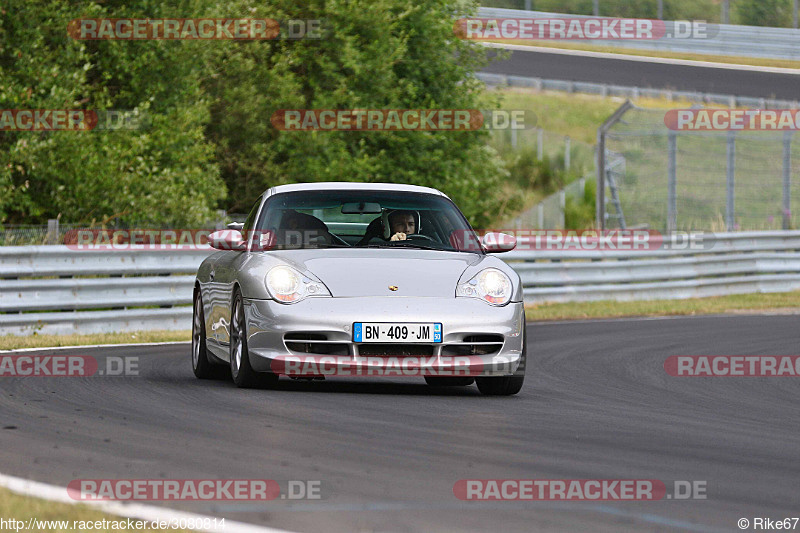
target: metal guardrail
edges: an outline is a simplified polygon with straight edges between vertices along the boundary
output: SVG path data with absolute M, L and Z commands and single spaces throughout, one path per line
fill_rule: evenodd
M 784 292 L 800 289 L 800 231 L 775 232 L 748 232 L 719 234 L 703 241 L 704 249 L 692 250 L 675 248 L 639 251 L 605 250 L 525 250 L 510 252 L 502 257 L 521 275 L 526 303 L 573 302 L 604 300 L 624 301 L 658 299 L 675 299 L 761 292 Z M 529 242 L 523 238 L 519 248 L 524 248 Z
M 618 47 L 624 49 L 634 49 L 655 51 L 736 56 L 796 60 L 800 60 L 800 49 L 797 45 L 800 40 L 800 30 L 795 29 L 721 24 L 714 24 L 709 38 L 687 38 L 683 39 L 670 37 L 654 40 L 584 40 L 580 42 L 589 44 Z M 589 16 L 495 8 L 480 7 L 477 15 L 482 18 L 595 18 Z M 671 31 L 675 25 L 675 21 L 665 21 L 666 30 Z
M 0 333 L 13 335 L 88 333 L 147 330 L 190 330 L 192 310 L 191 303 L 194 275 L 200 263 L 213 250 L 181 247 L 149 251 L 82 251 L 63 246 L 33 246 L 29 247 L 0 247 Z M 659 299 L 673 299 L 755 292 L 780 292 L 800 289 L 800 231 L 721 233 L 704 241 L 702 250 L 662 249 L 644 251 L 598 250 L 532 250 L 528 238 L 520 238 L 519 249 L 502 256 L 522 277 L 526 303 Z
M 170 246 L 163 249 L 111 251 L 101 250 L 78 250 L 62 245 L 38 246 L 0 247 L 0 334 L 28 335 L 37 333 L 50 334 L 93 333 L 152 330 L 190 330 L 192 312 L 191 301 L 195 273 L 203 259 L 214 251 L 209 247 L 190 247 Z
M 715 104 L 726 105 L 730 107 L 745 107 L 757 109 L 787 109 L 800 107 L 799 101 L 792 101 L 699 92 L 693 91 L 680 91 L 605 84 L 597 83 L 547 79 L 479 72 L 475 76 L 487 85 L 532 88 L 538 90 L 546 90 L 575 93 L 593 94 L 603 96 L 618 96 L 632 99 L 645 98 L 663 98 L 669 100 L 682 100 L 706 104 Z

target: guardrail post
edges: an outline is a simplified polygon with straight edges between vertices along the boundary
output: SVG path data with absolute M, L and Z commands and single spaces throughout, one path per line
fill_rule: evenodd
M 565 136 L 565 151 L 564 162 L 565 170 L 569 172 L 571 165 L 571 140 L 569 136 Z
M 677 134 L 671 131 L 668 135 L 668 180 L 667 233 L 675 232 L 677 228 L 677 177 L 676 168 L 677 146 Z
M 784 133 L 783 154 L 783 223 L 782 227 L 785 231 L 791 228 L 791 171 L 792 167 L 791 160 L 791 150 L 793 131 L 787 131 Z M 796 1 L 795 6 L 798 6 Z
M 728 131 L 726 152 L 727 156 L 726 185 L 726 227 L 727 231 L 734 231 L 735 221 L 735 131 Z

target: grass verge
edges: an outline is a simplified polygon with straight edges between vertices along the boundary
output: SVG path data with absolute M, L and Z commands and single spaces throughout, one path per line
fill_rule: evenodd
M 7 521 L 11 519 L 24 522 L 24 526 L 16 531 L 52 533 L 64 533 L 83 530 L 89 530 L 98 532 L 109 531 L 121 531 L 124 529 L 115 528 L 107 522 L 120 522 L 120 527 L 127 526 L 127 519 L 101 512 L 86 505 L 61 503 L 32 497 L 15 493 L 6 488 L 0 487 L 0 517 Z M 57 522 L 31 528 L 27 527 L 30 519 Z M 106 527 L 94 528 L 95 522 L 107 520 Z M 81 522 L 92 522 L 92 528 L 81 528 Z M 148 529 L 136 529 L 143 532 L 164 531 Z M 182 530 L 170 529 L 169 531 L 184 531 Z
M 586 51 L 628 55 L 708 62 L 743 65 L 800 69 L 800 61 L 777 59 L 736 56 L 727 56 L 708 54 L 702 54 L 635 49 L 623 48 L 611 46 L 580 43 L 568 43 L 553 41 L 521 40 L 493 40 L 495 43 L 539 47 Z
M 750 294 L 678 300 L 635 301 L 629 302 L 603 301 L 576 303 L 567 303 L 532 305 L 526 306 L 526 316 L 529 321 L 538 321 L 632 317 L 725 314 L 734 314 L 752 312 L 773 312 L 800 313 L 800 291 L 780 293 Z
M 570 136 L 573 140 L 592 145 L 596 143 L 597 129 L 624 103 L 625 98 L 613 96 L 605 97 L 598 95 L 575 93 L 571 94 L 553 91 L 538 91 L 534 89 L 518 88 L 502 88 L 491 92 L 501 98 L 501 109 L 529 110 L 536 114 L 536 124 L 529 129 L 519 132 L 521 143 L 529 137 L 532 143 L 535 136 L 534 126 L 553 133 Z M 690 107 L 691 103 L 687 101 L 652 98 L 638 98 L 635 102 L 639 107 L 661 109 L 672 109 Z
M 187 341 L 191 341 L 191 331 L 140 331 L 136 332 L 72 335 L 46 335 L 16 336 L 8 335 L 0 336 L 0 350 L 47 347 L 110 344 Z

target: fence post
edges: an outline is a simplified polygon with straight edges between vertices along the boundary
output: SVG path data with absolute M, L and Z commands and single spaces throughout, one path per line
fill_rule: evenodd
M 543 129 L 539 128 L 537 131 L 537 160 L 542 162 L 543 158 Z
M 565 220 L 566 195 L 566 193 L 564 189 L 559 190 L 559 229 L 564 229 L 566 225 Z
M 663 0 L 658 0 L 657 7 L 657 17 L 659 20 L 663 20 Z
M 735 221 L 735 131 L 729 131 L 727 138 L 727 145 L 726 149 L 727 159 L 726 182 L 726 227 L 727 231 L 734 231 Z
M 564 160 L 565 170 L 568 171 L 570 170 L 571 162 L 571 140 L 569 136 L 565 136 L 565 153 Z
M 792 131 L 787 131 L 784 133 L 783 156 L 783 224 L 782 226 L 785 231 L 791 228 L 791 170 L 792 166 L 791 161 L 791 157 Z M 796 1 L 795 6 L 798 6 Z
M 799 18 L 798 17 L 798 13 L 800 10 L 800 0 L 794 0 L 793 13 L 793 28 L 798 29 Z
M 668 187 L 667 226 L 667 233 L 675 232 L 677 228 L 677 177 L 676 168 L 677 146 L 677 134 L 671 131 L 668 135 Z
M 599 0 L 593 0 L 593 14 L 595 17 L 599 16 Z
M 49 219 L 48 221 L 47 228 L 46 243 L 51 245 L 58 244 L 59 239 L 60 235 L 59 230 L 59 219 Z
M 515 118 L 511 123 L 511 143 L 512 147 L 516 149 L 517 147 L 517 123 Z
M 532 4 L 531 0 L 525 0 L 524 5 L 525 12 L 526 11 L 531 11 L 532 9 Z
M 729 0 L 723 0 L 721 4 L 722 11 L 721 20 L 722 24 L 730 24 L 730 19 L 729 15 L 730 13 L 730 4 Z
M 609 129 L 620 120 L 623 115 L 634 106 L 630 100 L 626 100 L 626 102 L 619 108 L 598 128 L 597 139 L 597 170 L 596 211 L 596 219 L 597 229 L 601 230 L 605 230 L 606 223 L 605 218 L 605 193 L 606 171 L 606 136 Z
M 606 163 L 605 158 L 605 132 L 602 127 L 598 129 L 597 140 L 597 159 L 596 207 L 596 227 L 601 230 L 605 230 L 605 167 Z
M 537 207 L 537 213 L 538 229 L 543 229 L 544 227 L 544 207 L 541 201 Z

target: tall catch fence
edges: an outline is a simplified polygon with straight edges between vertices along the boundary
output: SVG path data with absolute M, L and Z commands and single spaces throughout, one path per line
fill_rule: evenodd
M 595 147 L 565 135 L 537 128 L 522 130 L 501 130 L 496 132 L 492 139 L 492 145 L 502 154 L 516 158 L 526 158 L 540 162 L 548 159 L 552 171 L 546 173 L 550 181 L 546 183 L 537 183 L 537 188 L 548 193 L 546 197 L 522 212 L 511 221 L 511 226 L 518 229 L 533 229 L 537 228 L 560 229 L 565 227 L 565 208 L 567 199 L 578 200 L 584 196 L 586 175 L 590 177 L 595 173 Z
M 597 225 L 606 228 L 643 228 L 659 230 L 758 231 L 800 228 L 800 170 L 796 162 L 800 160 L 800 136 L 795 132 L 734 131 L 673 131 L 665 125 L 665 109 L 645 109 L 628 102 L 598 131 L 598 146 L 603 147 L 603 156 L 598 167 L 598 196 Z

